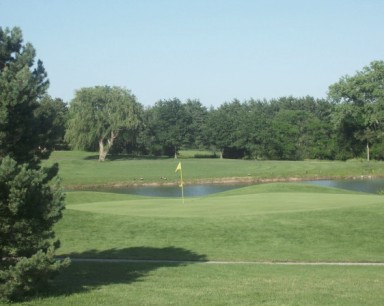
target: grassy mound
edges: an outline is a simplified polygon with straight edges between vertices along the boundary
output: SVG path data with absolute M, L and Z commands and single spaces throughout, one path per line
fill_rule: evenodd
M 63 243 L 60 254 L 82 257 L 88 257 L 191 260 L 178 254 L 150 253 L 144 251 L 131 253 L 132 249 L 140 247 L 161 248 L 174 247 L 191 250 L 203 255 L 209 260 L 260 261 L 384 261 L 384 244 L 378 244 L 384 235 L 384 229 L 381 225 L 384 209 L 381 196 L 362 194 L 310 185 L 292 183 L 288 184 L 269 184 L 246 187 L 200 198 L 186 198 L 184 206 L 178 198 L 156 198 L 96 192 L 72 192 L 68 194 L 68 203 L 65 218 L 57 227 L 57 231 Z

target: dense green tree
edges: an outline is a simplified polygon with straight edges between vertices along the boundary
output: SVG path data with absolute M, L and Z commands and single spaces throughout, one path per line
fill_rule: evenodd
M 26 295 L 39 292 L 45 288 L 47 283 L 56 275 L 60 268 L 67 265 L 68 261 L 61 262 L 55 259 L 54 252 L 59 245 L 59 240 L 55 239 L 53 225 L 61 218 L 64 207 L 64 197 L 57 178 L 55 178 L 58 168 L 44 169 L 29 169 L 28 164 L 18 165 L 12 158 L 6 157 L 1 159 L 0 166 L 0 287 L 0 298 L 13 300 L 22 298 Z
M 271 143 L 273 147 L 270 152 L 274 154 L 274 158 L 281 159 L 328 158 L 332 158 L 333 152 L 332 127 L 330 121 L 330 114 L 332 111 L 332 105 L 323 100 L 316 100 L 312 97 L 307 96 L 302 98 L 288 97 L 283 97 L 277 100 L 272 100 L 271 105 L 275 112 L 272 118 L 270 139 L 272 139 Z
M 210 148 L 214 151 L 218 150 L 220 154 L 220 158 L 223 159 L 223 155 L 225 148 L 231 143 L 227 137 L 231 131 L 227 127 L 225 122 L 226 114 L 218 109 L 211 108 L 209 111 L 207 121 L 207 125 L 205 133 L 206 133 L 206 137 L 209 141 Z
M 244 139 L 241 128 L 244 116 L 244 106 L 237 100 L 233 100 L 231 103 L 226 102 L 216 109 L 211 109 L 207 119 L 207 135 L 211 148 L 220 152 L 220 158 L 226 157 L 237 158 L 244 156 L 244 150 L 243 141 Z
M 42 154 L 53 151 L 57 146 L 63 145 L 64 137 L 66 129 L 66 124 L 68 117 L 68 110 L 67 106 L 65 102 L 59 98 L 53 99 L 50 96 L 46 95 L 41 100 L 38 107 L 35 112 L 36 117 L 38 126 L 37 127 L 39 131 L 44 131 L 44 134 L 39 134 L 40 136 L 38 142 L 40 146 Z
M 168 100 L 161 100 L 155 103 L 155 104 L 151 110 L 150 127 L 152 134 L 152 145 L 154 145 L 161 149 L 162 153 L 163 154 L 176 157 L 179 149 L 188 144 L 188 132 L 190 120 L 189 121 L 188 115 L 184 106 L 180 100 L 176 98 Z
M 136 101 L 136 97 L 128 90 L 119 87 L 99 86 L 88 88 L 83 88 L 77 91 L 75 97 L 70 103 L 68 125 L 65 138 L 72 147 L 80 149 L 84 149 L 93 148 L 97 144 L 99 148 L 99 161 L 104 161 L 109 151 L 114 144 L 116 138 L 123 132 L 135 131 L 139 128 L 141 121 L 140 117 L 142 112 L 142 105 Z
M 198 148 L 196 149 L 203 148 L 207 144 L 207 140 L 205 136 L 204 131 L 206 128 L 206 124 L 208 112 L 207 108 L 201 104 L 200 100 L 192 100 L 188 99 L 185 104 L 183 104 L 186 114 L 187 133 L 186 138 L 187 142 L 186 145 L 190 148 Z
M 353 76 L 344 76 L 336 83 L 329 87 L 329 98 L 339 104 L 334 115 L 334 122 L 339 135 L 339 142 L 346 146 L 353 155 L 358 155 L 362 150 L 364 145 L 366 148 L 367 159 L 370 160 L 370 148 L 373 144 L 382 142 L 383 137 L 384 113 L 384 61 L 374 61 Z
M 35 112 L 39 106 L 39 101 L 45 94 L 49 84 L 45 70 L 40 59 L 35 67 L 35 50 L 30 43 L 23 44 L 22 33 L 19 28 L 7 29 L 4 30 L 0 28 L 0 157 L 10 156 L 19 162 L 29 162 L 33 161 L 38 162 L 43 153 L 46 157 L 48 148 L 42 147 L 47 141 L 48 137 L 44 131 L 40 129 L 38 120 L 36 120 Z
M 313 158 L 332 158 L 333 154 L 332 145 L 333 141 L 330 120 L 331 104 L 323 100 L 316 100 L 311 97 L 298 98 L 290 97 L 284 97 L 268 101 L 252 100 L 241 103 L 237 100 L 222 105 L 216 109 L 210 109 L 207 121 L 207 132 L 212 145 L 221 151 L 225 157 L 240 158 L 294 159 Z
M 315 107 L 311 113 L 313 115 L 310 121 L 308 128 L 308 132 L 310 136 L 310 140 L 308 142 L 308 146 L 307 153 L 305 158 L 316 159 L 329 159 L 331 160 L 336 158 L 336 140 L 334 130 L 332 123 L 332 114 L 334 110 L 335 105 L 329 101 L 322 99 L 320 99 L 315 101 Z
M 225 103 L 216 109 L 211 107 L 208 111 L 198 100 L 187 100 L 184 104 L 178 99 L 160 100 L 154 106 L 145 108 L 142 113 L 140 128 L 134 133 L 121 133 L 121 138 L 116 143 L 114 152 L 122 152 L 138 154 L 177 156 L 177 151 L 182 148 L 205 148 L 219 151 L 221 157 L 231 158 L 284 159 L 302 159 L 306 158 L 327 159 L 335 159 L 335 139 L 330 118 L 335 105 L 325 100 L 317 100 L 309 96 L 304 98 L 286 97 L 270 100 L 252 100 L 242 103 L 237 100 Z
M 300 148 L 300 139 L 303 135 L 300 131 L 302 127 L 301 121 L 305 120 L 305 111 L 287 110 L 284 109 L 279 111 L 270 123 L 270 130 L 268 150 L 268 154 L 269 158 L 274 159 L 293 160 L 302 159 Z
M 183 104 L 178 98 L 167 100 L 159 100 L 154 106 L 146 108 L 143 113 L 143 122 L 137 140 L 137 150 L 143 154 L 162 155 L 177 157 L 178 150 L 182 148 L 205 148 L 206 141 L 204 132 L 206 119 L 208 111 L 198 100 L 188 100 Z
M 308 96 L 303 98 L 287 97 L 282 97 L 278 99 L 273 99 L 269 101 L 255 101 L 251 100 L 249 104 L 249 126 L 255 126 L 254 131 L 250 130 L 252 134 L 250 144 L 255 143 L 256 155 L 260 158 L 275 159 L 332 158 L 333 153 L 332 146 L 332 133 L 330 121 L 330 115 L 332 108 L 330 104 L 323 100 L 317 100 Z
M 142 119 L 142 123 L 138 131 L 137 141 L 138 153 L 145 155 L 159 156 L 164 154 L 163 149 L 163 145 L 157 139 L 157 131 L 155 121 L 155 112 L 153 107 L 147 107 L 143 109 Z
M 272 117 L 269 110 L 270 106 L 265 100 L 254 100 L 252 99 L 247 102 L 243 103 L 245 108 L 243 112 L 244 114 L 241 123 L 241 132 L 243 135 L 243 145 L 246 151 L 246 157 L 253 159 L 260 159 L 267 158 L 267 148 L 269 144 L 269 128 Z
M 68 263 L 55 260 L 54 251 L 59 245 L 59 241 L 54 236 L 53 225 L 61 218 L 64 207 L 64 197 L 56 177 L 58 169 L 57 163 L 49 168 L 41 168 L 40 163 L 41 157 L 48 157 L 56 134 L 49 132 L 53 130 L 55 114 L 46 117 L 46 106 L 42 99 L 49 83 L 41 60 L 34 66 L 35 51 L 31 44 L 23 44 L 21 29 L 17 28 L 10 30 L 0 28 L 0 299 L 21 299 L 27 294 L 38 292 L 57 271 Z

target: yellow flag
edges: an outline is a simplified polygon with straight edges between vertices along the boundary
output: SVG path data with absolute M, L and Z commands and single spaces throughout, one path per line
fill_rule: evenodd
M 180 183 L 179 187 L 181 188 L 182 199 L 183 205 L 184 203 L 184 198 L 183 183 L 182 171 L 181 162 L 179 162 L 176 168 L 175 172 L 180 171 Z

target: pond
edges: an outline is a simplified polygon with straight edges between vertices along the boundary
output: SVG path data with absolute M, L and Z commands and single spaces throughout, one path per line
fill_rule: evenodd
M 306 181 L 302 182 L 305 183 L 327 187 L 331 187 L 355 191 L 377 194 L 384 189 L 384 179 L 367 179 L 365 180 L 326 180 Z M 136 186 L 120 188 L 98 189 L 98 191 L 138 195 L 160 197 L 181 197 L 181 188 L 177 186 L 173 185 L 171 186 Z M 184 186 L 184 197 L 204 196 L 247 186 L 251 184 L 242 184 L 208 184 L 188 185 Z
M 321 186 L 330 187 L 349 190 L 354 191 L 370 193 L 377 194 L 384 191 L 384 179 L 357 179 L 353 180 L 328 180 L 308 181 L 308 183 Z
M 169 186 L 136 186 L 120 188 L 113 188 L 107 189 L 103 188 L 97 190 L 104 192 L 110 192 L 124 194 L 128 194 L 148 196 L 161 197 L 181 197 L 181 188 L 175 185 L 171 185 Z M 196 185 L 184 185 L 184 197 L 203 196 L 213 194 L 233 189 L 242 187 L 249 186 L 249 184 L 200 184 Z

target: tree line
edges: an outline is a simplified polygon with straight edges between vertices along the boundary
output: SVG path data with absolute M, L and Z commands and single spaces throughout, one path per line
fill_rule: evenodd
M 160 156 L 177 156 L 179 149 L 208 149 L 213 151 L 217 157 L 226 158 L 289 160 L 315 159 L 344 160 L 352 158 L 384 159 L 383 129 L 384 117 L 384 61 L 374 61 L 353 76 L 343 76 L 337 83 L 330 85 L 327 99 L 317 99 L 313 97 L 284 97 L 268 100 L 258 100 L 252 99 L 242 102 L 236 99 L 216 107 L 207 108 L 198 100 L 187 100 L 183 102 L 176 98 L 156 102 L 153 106 L 143 107 L 129 90 L 119 87 L 99 86 L 79 89 L 69 105 L 66 124 L 62 131 L 65 135 L 64 140 L 73 148 L 87 150 L 99 150 L 100 160 L 104 160 L 107 153 Z

